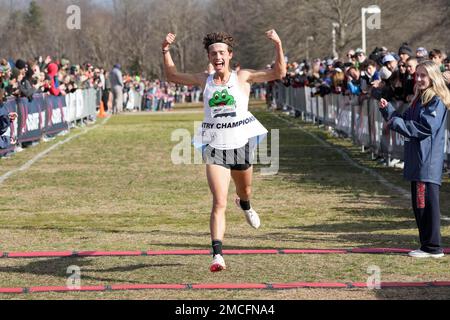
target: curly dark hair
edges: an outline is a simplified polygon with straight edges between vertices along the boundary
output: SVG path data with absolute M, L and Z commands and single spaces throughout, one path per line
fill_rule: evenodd
M 217 43 L 224 43 L 228 45 L 228 50 L 230 53 L 233 52 L 233 47 L 235 46 L 235 42 L 233 37 L 229 34 L 224 32 L 220 32 L 218 33 L 211 33 L 206 36 L 203 41 L 204 46 L 205 50 L 209 52 L 209 47 L 214 44 Z

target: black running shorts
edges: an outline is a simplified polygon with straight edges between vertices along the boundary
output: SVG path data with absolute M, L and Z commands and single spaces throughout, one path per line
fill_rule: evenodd
M 252 167 L 254 158 L 254 152 L 250 150 L 250 145 L 248 144 L 243 147 L 238 149 L 222 150 L 213 148 L 209 145 L 207 145 L 203 153 L 203 161 L 207 164 L 211 164 L 218 165 L 231 170 L 238 171 L 245 171 Z

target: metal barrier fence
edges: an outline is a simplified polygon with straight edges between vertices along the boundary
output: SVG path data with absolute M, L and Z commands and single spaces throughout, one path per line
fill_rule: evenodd
M 98 99 L 98 94 L 96 89 L 90 88 L 92 89 L 78 90 L 74 93 L 69 94 L 65 96 L 65 103 L 67 107 L 66 118 L 66 122 L 74 124 L 84 119 L 91 118 L 96 116 L 96 112 Z
M 274 89 L 274 94 L 276 105 L 280 108 L 287 108 L 295 111 L 298 116 L 301 116 L 303 120 L 315 123 L 317 122 L 331 127 L 340 133 L 352 139 L 355 143 L 363 148 L 369 148 L 372 152 L 374 156 L 381 156 L 388 160 L 395 159 L 404 160 L 404 137 L 386 127 L 386 123 L 378 109 L 378 101 L 373 99 L 362 98 L 358 96 L 331 94 L 323 97 L 311 95 L 311 89 L 308 87 L 299 88 L 285 87 L 282 83 L 277 83 Z M 447 156 L 446 165 L 450 169 L 450 115 L 447 120 L 446 135 L 446 145 L 445 152 Z M 395 105 L 396 109 L 402 114 L 409 106 L 400 102 Z
M 3 143 L 0 149 L 0 157 L 14 151 L 16 146 L 9 143 L 11 138 L 15 139 L 18 144 L 29 143 L 35 142 L 41 140 L 44 135 L 51 136 L 65 131 L 79 122 L 83 123 L 84 119 L 95 120 L 97 111 L 97 90 L 93 89 L 88 89 L 84 90 L 78 90 L 74 93 L 69 94 L 65 96 L 52 96 L 41 94 L 34 95 L 31 102 L 26 98 L 16 98 L 10 97 L 0 108 L 0 114 L 8 115 L 9 113 L 14 112 L 18 114 L 18 118 L 10 124 L 10 128 L 0 137 Z

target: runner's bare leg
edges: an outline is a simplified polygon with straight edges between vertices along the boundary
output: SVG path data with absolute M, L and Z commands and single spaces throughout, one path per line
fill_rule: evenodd
M 250 201 L 251 196 L 252 192 L 253 170 L 253 167 L 250 167 L 248 170 L 244 171 L 231 171 L 231 175 L 235 184 L 236 188 L 236 192 L 241 201 Z
M 228 191 L 231 180 L 230 170 L 217 165 L 207 165 L 206 168 L 208 183 L 213 196 L 213 205 L 211 213 L 210 227 L 211 233 L 211 240 L 218 240 L 223 241 L 226 228 L 226 219 L 225 215 L 227 204 Z

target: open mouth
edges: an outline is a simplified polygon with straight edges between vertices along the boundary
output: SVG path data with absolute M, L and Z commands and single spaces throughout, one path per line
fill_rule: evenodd
M 225 63 L 222 61 L 218 62 L 215 62 L 215 67 L 220 68 L 220 67 L 224 67 Z

